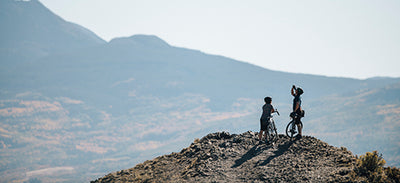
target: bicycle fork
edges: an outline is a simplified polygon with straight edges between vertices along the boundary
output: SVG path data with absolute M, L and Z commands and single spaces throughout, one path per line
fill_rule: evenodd
M 297 133 L 295 127 L 296 124 L 293 122 L 291 125 L 291 131 L 289 131 L 293 134 Z

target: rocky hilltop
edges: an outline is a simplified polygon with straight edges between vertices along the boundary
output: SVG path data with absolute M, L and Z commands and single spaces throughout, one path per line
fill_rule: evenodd
M 313 137 L 306 136 L 292 141 L 281 134 L 279 139 L 276 144 L 270 145 L 257 141 L 257 133 L 249 131 L 239 135 L 222 132 L 209 134 L 201 139 L 196 139 L 191 145 L 180 152 L 162 156 L 156 158 L 137 165 L 133 168 L 112 173 L 91 182 L 95 183 L 106 182 L 347 182 L 351 180 L 351 173 L 355 164 L 356 160 L 355 156 L 345 148 L 337 148 Z

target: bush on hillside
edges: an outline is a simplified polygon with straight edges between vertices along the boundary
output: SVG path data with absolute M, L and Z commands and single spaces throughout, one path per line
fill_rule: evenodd
M 378 154 L 377 150 L 372 152 L 368 152 L 364 155 L 357 157 L 353 177 L 355 180 L 365 178 L 370 182 L 386 182 L 387 177 L 385 174 L 383 165 L 384 166 L 387 162 L 383 159 L 382 154 Z
M 400 183 L 400 170 L 397 168 L 393 167 L 384 168 L 386 161 L 383 159 L 382 154 L 378 154 L 377 150 L 372 152 L 368 152 L 364 155 L 362 155 L 356 159 L 356 163 L 354 171 L 352 175 L 354 181 L 358 182 L 359 181 L 378 182 L 387 182 Z
M 389 168 L 385 168 L 385 173 L 390 180 L 388 180 L 388 182 L 391 181 L 389 182 L 396 183 L 400 183 L 400 169 L 395 167 L 387 167 Z

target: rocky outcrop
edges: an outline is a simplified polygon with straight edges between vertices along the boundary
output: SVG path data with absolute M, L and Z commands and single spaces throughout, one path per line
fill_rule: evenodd
M 162 156 L 156 158 L 137 165 L 133 168 L 112 173 L 91 182 L 101 183 L 99 182 L 348 182 L 355 163 L 355 158 L 352 153 L 345 148 L 337 148 L 313 137 L 306 136 L 292 141 L 288 138 L 282 135 L 276 143 L 272 145 L 261 143 L 257 140 L 257 133 L 251 132 L 246 132 L 240 135 L 223 132 L 209 134 L 201 139 L 196 139 L 191 145 L 180 152 Z

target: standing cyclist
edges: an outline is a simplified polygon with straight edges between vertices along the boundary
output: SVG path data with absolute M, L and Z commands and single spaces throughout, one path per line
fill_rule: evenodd
M 293 112 L 291 113 L 291 117 L 294 118 L 295 122 L 296 126 L 297 125 L 299 132 L 298 136 L 297 137 L 301 138 L 302 136 L 302 127 L 300 124 L 300 120 L 303 115 L 302 109 L 301 106 L 301 97 L 300 97 L 303 93 L 303 91 L 300 87 L 296 88 L 295 85 L 293 85 L 291 90 L 291 94 L 294 96 L 293 103 Z
M 275 112 L 275 111 L 272 105 L 271 106 L 272 100 L 272 98 L 270 97 L 265 97 L 264 100 L 265 103 L 262 108 L 263 111 L 260 120 L 260 128 L 259 137 L 260 143 L 262 140 L 262 136 L 264 132 L 265 134 L 265 138 L 267 135 L 266 133 L 268 133 L 267 128 L 269 124 L 269 120 L 271 116 L 272 113 Z

